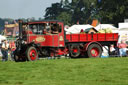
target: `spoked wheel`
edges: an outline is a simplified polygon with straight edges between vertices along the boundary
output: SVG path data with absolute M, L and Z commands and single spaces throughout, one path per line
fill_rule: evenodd
M 98 44 L 91 44 L 88 48 L 87 53 L 88 57 L 94 57 L 92 58 L 101 57 L 102 51 L 101 45 L 100 47 Z
M 70 52 L 70 56 L 73 58 L 78 58 L 80 54 L 80 49 L 79 45 L 71 45 Z
M 26 52 L 26 54 L 28 61 L 34 61 L 38 59 L 38 55 L 37 51 L 35 47 L 29 47 Z

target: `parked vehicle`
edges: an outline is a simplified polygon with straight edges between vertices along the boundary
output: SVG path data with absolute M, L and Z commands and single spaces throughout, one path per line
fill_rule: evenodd
M 102 46 L 108 46 L 111 44 L 112 44 L 116 45 L 118 40 L 118 34 L 116 33 L 93 33 L 89 34 L 85 33 L 73 34 L 65 34 L 63 22 L 51 20 L 52 21 L 43 21 L 29 22 L 25 23 L 21 21 L 19 21 L 19 37 L 16 43 L 16 50 L 14 53 L 15 61 L 26 61 L 26 60 L 30 61 L 34 61 L 38 59 L 40 57 L 58 57 L 63 56 L 61 55 L 68 56 L 73 58 L 77 58 L 81 56 L 88 57 L 92 57 L 97 58 L 95 57 L 100 57 L 102 53 Z

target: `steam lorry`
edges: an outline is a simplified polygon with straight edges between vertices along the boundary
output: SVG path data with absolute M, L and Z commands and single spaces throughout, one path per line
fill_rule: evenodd
M 24 22 L 20 20 L 19 21 L 19 37 L 16 41 L 16 49 L 14 53 L 14 57 L 15 61 L 34 61 L 38 59 L 40 57 L 53 57 L 68 56 L 72 58 L 77 58 L 81 56 L 86 57 L 92 57 L 94 58 L 101 57 L 102 51 L 103 51 L 102 47 L 105 46 L 110 46 L 110 44 L 114 44 L 116 46 L 118 39 L 118 33 L 89 33 L 91 34 L 86 33 L 70 34 L 66 34 L 64 30 L 64 26 L 63 22 L 54 20 L 49 20 L 30 22 Z

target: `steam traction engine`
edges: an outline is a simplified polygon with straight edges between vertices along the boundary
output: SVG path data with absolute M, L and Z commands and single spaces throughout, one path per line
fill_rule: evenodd
M 94 33 L 88 34 L 65 34 L 64 30 L 64 26 L 63 22 L 57 21 L 45 21 L 29 22 L 25 23 L 21 21 L 19 21 L 19 37 L 16 43 L 17 48 L 14 53 L 15 62 L 16 61 L 26 61 L 26 60 L 30 61 L 34 61 L 38 59 L 38 57 L 59 57 L 62 55 L 66 56 L 69 55 L 69 57 L 76 58 L 81 57 L 79 56 L 88 57 L 100 57 L 102 53 L 102 46 L 108 46 L 111 44 L 112 44 L 116 45 L 118 40 L 118 34 L 116 33 L 98 33 L 92 34 Z

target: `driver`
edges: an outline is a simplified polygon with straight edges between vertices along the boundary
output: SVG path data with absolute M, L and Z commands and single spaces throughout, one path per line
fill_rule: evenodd
M 59 31 L 57 24 L 54 24 L 52 28 L 52 34 L 58 34 L 59 33 L 58 29 Z

